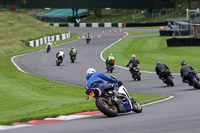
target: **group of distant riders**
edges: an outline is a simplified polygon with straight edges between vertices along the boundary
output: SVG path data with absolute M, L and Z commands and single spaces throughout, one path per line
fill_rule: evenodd
M 65 56 L 65 51 L 64 53 L 63 49 L 61 49 L 57 52 L 56 57 L 56 64 L 59 66 L 62 62 Z M 73 64 L 76 59 L 77 51 L 74 47 L 71 47 L 71 49 L 69 53 L 70 59 Z M 52 41 L 50 40 L 49 40 L 46 47 L 47 53 L 49 52 L 53 45 Z
M 174 84 L 172 80 L 174 78 L 171 73 L 167 65 L 163 64 L 161 61 L 157 61 L 156 64 L 155 70 L 160 79 L 169 86 L 174 86 Z M 183 83 L 188 83 L 189 85 L 193 85 L 191 78 L 189 76 L 191 73 L 195 76 L 198 82 L 199 80 L 199 78 L 197 74 L 191 66 L 186 63 L 186 61 L 182 61 L 181 64 L 181 71 L 180 71 Z M 133 79 L 136 80 L 141 80 L 141 73 L 139 72 L 139 68 L 138 64 L 140 64 L 139 60 L 135 57 L 137 56 L 133 54 L 129 62 L 126 66 L 127 67 L 128 67 Z M 105 61 L 107 72 L 108 72 L 112 73 L 115 68 L 114 67 L 115 62 L 115 58 L 111 52 L 110 54 Z M 57 60 L 56 61 L 58 66 L 62 62 L 65 55 L 64 51 L 61 48 L 60 50 L 56 55 Z M 75 59 L 76 61 L 77 50 L 73 47 L 71 47 L 71 49 L 69 53 L 71 62 L 74 63 Z M 47 49 L 52 47 L 53 46 L 52 41 L 48 41 L 46 48 Z M 198 86 L 194 87 L 197 88 L 198 88 Z M 87 35 L 90 36 L 90 34 Z

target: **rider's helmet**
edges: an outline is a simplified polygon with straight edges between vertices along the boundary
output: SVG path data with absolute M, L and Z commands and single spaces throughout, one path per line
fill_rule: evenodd
M 60 49 L 60 51 L 63 51 L 63 49 Z
M 95 73 L 97 71 L 93 68 L 89 68 L 87 71 L 87 74 Z
M 134 54 L 130 57 L 135 58 L 136 56 Z
M 182 61 L 181 63 L 181 67 L 182 66 L 187 64 L 186 61 Z
M 112 53 L 110 53 L 110 56 L 112 56 Z
M 157 65 L 161 63 L 162 62 L 158 60 L 156 63 L 157 63 Z

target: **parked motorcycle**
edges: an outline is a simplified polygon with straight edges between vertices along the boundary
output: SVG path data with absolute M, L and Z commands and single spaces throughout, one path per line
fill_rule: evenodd
M 108 72 L 112 73 L 115 68 L 114 67 L 114 61 L 110 61 L 108 64 L 108 67 L 105 69 L 107 69 L 107 73 L 110 73 Z
M 46 49 L 47 54 L 51 49 L 50 45 L 48 45 Z
M 60 66 L 61 62 L 62 64 L 63 58 L 64 57 L 60 56 L 56 58 L 56 65 L 59 66 Z
M 109 117 L 113 117 L 117 116 L 118 113 L 124 113 L 128 112 L 133 111 L 137 113 L 141 113 L 142 111 L 142 106 L 133 98 L 129 95 L 127 90 L 126 89 L 123 84 L 120 86 L 119 87 L 116 83 L 111 85 L 114 87 L 118 87 L 115 89 L 118 91 L 113 90 L 113 88 L 107 90 L 102 90 L 102 94 L 100 96 L 96 97 L 93 96 L 95 95 L 93 91 L 90 93 L 87 99 L 87 100 L 90 99 L 95 98 L 96 102 L 95 102 L 98 109 L 105 115 Z
M 173 78 L 169 70 L 170 69 L 164 69 L 161 73 L 161 75 L 160 76 L 162 81 L 168 85 L 166 86 L 174 86 Z
M 141 75 L 140 70 L 138 65 L 137 67 L 133 67 L 133 69 L 130 69 L 131 75 L 132 73 L 132 77 L 135 81 L 136 80 L 140 81 L 141 79 Z
M 196 89 L 200 89 L 199 76 L 197 75 L 196 74 L 194 71 L 189 71 L 187 75 L 188 83 L 189 85 L 194 87 Z

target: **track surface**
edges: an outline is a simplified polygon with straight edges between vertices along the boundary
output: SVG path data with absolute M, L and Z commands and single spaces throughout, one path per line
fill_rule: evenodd
M 128 90 L 133 93 L 154 94 L 166 94 L 175 96 L 175 98 L 166 102 L 145 106 L 142 113 L 138 114 L 133 113 L 121 114 L 118 116 L 113 118 L 109 118 L 103 115 L 98 115 L 91 117 L 77 120 L 67 121 L 50 124 L 36 126 L 3 131 L 1 132 L 10 133 L 86 133 L 90 132 L 95 133 L 99 133 L 103 132 L 108 133 L 120 133 L 124 132 L 129 133 L 169 133 L 200 133 L 200 108 L 199 104 L 200 98 L 200 91 L 193 88 L 182 83 L 179 75 L 175 76 L 175 87 L 166 87 L 158 77 L 153 73 L 142 73 L 142 81 L 132 81 L 129 71 L 117 67 L 112 75 L 123 81 Z M 88 46 L 84 40 L 82 40 L 73 42 L 53 48 L 48 54 L 42 51 L 18 57 L 14 59 L 17 65 L 25 71 L 32 74 L 44 77 L 57 81 L 74 84 L 82 86 L 86 85 L 85 75 L 86 77 L 86 70 L 90 67 L 94 67 L 98 71 L 106 73 L 105 64 L 100 58 L 100 52 L 105 48 L 126 34 L 121 33 L 113 34 L 108 33 L 110 29 L 90 28 L 92 29 L 80 28 L 68 28 L 71 32 L 85 35 L 88 32 L 92 33 L 94 38 Z M 55 53 L 61 48 L 67 53 L 63 63 L 59 67 L 55 65 Z M 74 63 L 70 63 L 68 54 L 72 46 L 76 47 L 78 51 L 77 59 Z M 128 29 L 125 31 L 148 31 L 146 30 L 134 30 Z M 99 33 L 101 35 L 101 39 L 96 38 Z M 101 34 L 103 30 L 105 31 L 105 35 Z

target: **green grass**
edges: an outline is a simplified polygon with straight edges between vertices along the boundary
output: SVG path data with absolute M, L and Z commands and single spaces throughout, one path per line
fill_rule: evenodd
M 85 91 L 83 87 L 57 82 L 53 81 L 40 77 L 29 74 L 25 74 L 17 70 L 10 60 L 12 56 L 37 51 L 45 48 L 45 44 L 35 48 L 25 46 L 25 41 L 31 40 L 53 34 L 64 33 L 66 32 L 66 30 L 52 27 L 45 23 L 36 20 L 31 17 L 21 14 L 13 12 L 0 12 L 0 19 L 1 17 L 0 26 L 0 92 L 0 125 L 5 124 L 10 124 L 14 122 L 21 122 L 30 120 L 35 119 L 42 119 L 48 117 L 52 117 L 87 111 L 97 110 L 94 100 L 90 101 L 85 100 L 86 96 Z M 153 101 L 162 99 L 167 97 L 167 95 L 137 95 L 137 94 L 133 96 L 141 102 L 141 103 L 145 103 Z M 77 40 L 78 35 L 73 33 L 71 38 L 66 40 L 57 42 L 57 45 L 68 41 Z
M 125 38 L 105 51 L 102 56 L 105 58 L 110 54 L 108 53 L 113 53 L 116 59 L 116 64 L 123 66 L 127 65 L 132 54 L 135 54 L 136 56 L 139 60 L 141 64 L 139 65 L 141 69 L 141 70 L 150 71 L 155 71 L 156 61 L 159 60 L 164 63 L 170 68 L 173 73 L 180 73 L 181 61 L 185 60 L 189 63 L 188 64 L 192 65 L 197 72 L 200 72 L 200 47 L 167 47 L 166 40 L 167 39 L 172 37 L 163 37 L 157 36 L 153 37 L 149 37 L 129 38 Z
M 159 34 L 159 31 L 148 31 L 144 32 L 129 32 L 128 36 L 132 36 L 143 35 L 155 34 Z

